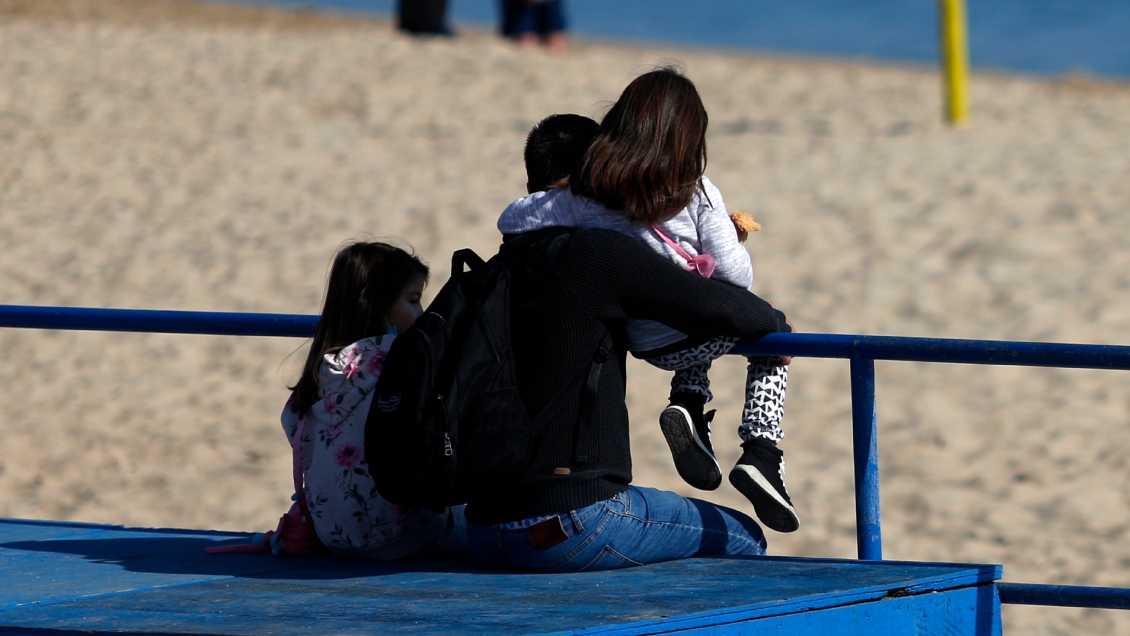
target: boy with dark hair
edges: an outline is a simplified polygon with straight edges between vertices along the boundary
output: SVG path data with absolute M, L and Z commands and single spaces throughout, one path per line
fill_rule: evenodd
M 558 114 L 547 117 L 534 126 L 528 134 L 524 151 L 524 161 L 527 174 L 527 191 L 531 193 L 567 186 L 571 175 L 580 168 L 586 152 L 599 130 L 599 124 L 590 118 L 574 114 Z

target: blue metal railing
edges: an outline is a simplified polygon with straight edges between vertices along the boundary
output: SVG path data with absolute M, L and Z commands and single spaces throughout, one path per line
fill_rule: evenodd
M 1126 370 L 1130 369 L 1130 346 L 1043 343 L 829 334 L 781 334 L 769 334 L 760 340 L 739 342 L 729 353 L 745 355 L 783 355 L 801 357 L 841 358 L 850 360 L 855 476 L 857 539 L 858 557 L 863 560 L 882 560 L 881 540 L 874 360 L 884 360 Z
M 0 327 L 102 331 L 248 336 L 307 337 L 314 335 L 319 316 L 272 314 L 110 309 L 0 305 Z
M 735 354 L 849 359 L 850 363 L 852 405 L 858 559 L 882 560 L 874 360 L 908 361 L 1075 368 L 1130 370 L 1130 346 L 1042 343 L 830 334 L 799 334 L 775 333 L 756 340 L 741 341 L 729 352 Z M 0 305 L 0 327 L 249 336 L 310 337 L 315 331 L 319 316 L 295 315 L 48 307 Z M 1002 603 L 1117 609 L 1130 609 L 1130 589 L 1014 583 L 997 583 Z

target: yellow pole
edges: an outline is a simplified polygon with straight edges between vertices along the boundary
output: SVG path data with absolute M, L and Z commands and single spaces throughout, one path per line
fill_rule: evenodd
M 967 121 L 969 113 L 968 94 L 968 66 L 967 21 L 964 0 L 939 0 L 941 30 L 942 66 L 945 91 L 945 112 L 947 120 L 954 125 L 962 125 Z

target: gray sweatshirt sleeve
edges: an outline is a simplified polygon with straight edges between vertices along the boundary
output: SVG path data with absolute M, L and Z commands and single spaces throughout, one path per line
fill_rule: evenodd
M 736 229 L 723 202 L 721 192 L 704 176 L 702 180 L 706 196 L 695 197 L 699 205 L 696 220 L 703 253 L 712 255 L 717 263 L 712 279 L 747 289 L 753 284 L 754 273 L 749 253 L 738 240 Z
M 566 188 L 559 188 L 546 191 L 539 191 L 513 201 L 501 214 L 497 223 L 497 228 L 503 235 L 530 232 L 553 226 L 564 227 L 581 227 L 585 222 L 586 205 Z

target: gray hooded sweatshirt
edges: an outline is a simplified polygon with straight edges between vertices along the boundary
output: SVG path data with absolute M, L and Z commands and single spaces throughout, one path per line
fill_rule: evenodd
M 502 234 L 518 234 L 555 226 L 565 227 L 610 229 L 635 238 L 680 267 L 687 269 L 688 261 L 669 245 L 647 224 L 629 220 L 623 213 L 611 210 L 591 199 L 575 195 L 568 187 L 530 194 L 512 202 L 500 216 L 497 226 Z M 753 283 L 753 269 L 749 254 L 738 240 L 736 229 L 726 209 L 720 191 L 704 176 L 690 204 L 674 216 L 654 225 L 692 257 L 704 254 L 712 255 L 716 264 L 712 279 L 748 289 Z M 628 320 L 627 326 L 630 351 L 649 351 L 670 345 L 686 338 L 685 334 L 654 321 Z

